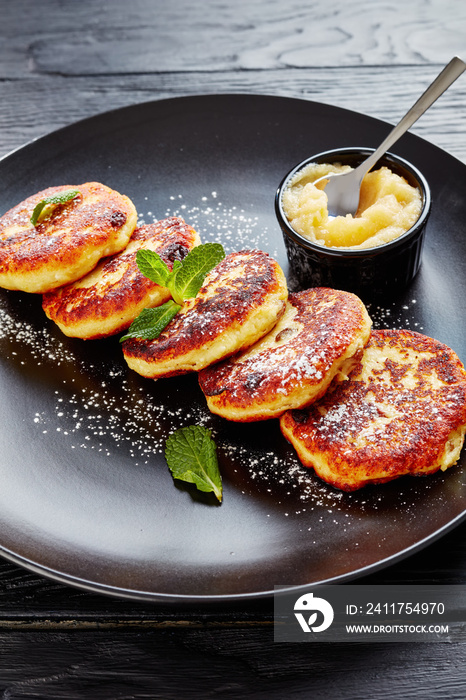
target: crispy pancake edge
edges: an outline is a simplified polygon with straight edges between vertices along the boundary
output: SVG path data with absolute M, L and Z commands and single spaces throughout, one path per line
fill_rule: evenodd
M 174 259 L 182 260 L 192 248 L 200 243 L 200 239 L 196 231 L 179 217 L 171 217 L 154 223 L 141 226 L 135 229 L 125 249 L 114 255 L 101 261 L 94 270 L 75 282 L 45 294 L 43 298 L 43 308 L 47 316 L 57 324 L 66 336 L 88 339 L 103 338 L 127 329 L 131 323 L 143 309 L 157 306 L 167 301 L 170 297 L 169 290 L 154 283 L 139 271 L 136 260 L 136 252 L 141 249 L 151 249 L 158 253 L 171 270 Z
M 231 253 L 208 274 L 197 297 L 186 302 L 183 308 L 155 341 L 128 340 L 123 343 L 123 353 L 128 366 L 143 376 L 155 379 L 199 370 L 250 345 L 270 330 L 284 311 L 288 293 L 285 277 L 278 263 L 265 252 L 258 250 L 245 250 Z M 233 293 L 225 283 L 241 263 L 247 266 L 247 274 L 233 279 L 234 289 Z
M 421 387 L 415 398 L 420 402 L 422 397 L 428 402 L 430 389 L 428 378 L 433 371 L 440 381 L 430 380 L 437 384 L 444 397 L 442 402 L 437 394 L 430 403 L 409 403 L 400 422 L 404 431 L 403 439 L 395 433 L 391 442 L 381 437 L 379 445 L 369 443 L 351 451 L 346 427 L 340 428 L 342 421 L 348 420 L 352 426 L 352 441 L 364 438 L 365 413 L 371 418 L 379 413 L 377 405 L 358 403 L 359 417 L 356 408 L 345 400 L 349 385 L 337 380 L 319 402 L 302 411 L 289 411 L 280 418 L 280 426 L 283 434 L 293 446 L 304 466 L 312 467 L 320 478 L 342 491 L 354 491 L 368 484 L 382 484 L 405 475 L 431 474 L 451 467 L 457 462 L 462 448 L 466 429 L 466 371 L 455 352 L 440 342 L 416 332 L 404 330 L 372 331 L 367 348 L 377 345 L 382 348 L 386 344 L 393 347 L 402 340 L 407 349 L 424 353 L 418 374 Z M 399 367 L 390 360 L 376 369 L 383 378 L 382 371 L 407 383 L 409 377 L 403 380 L 408 370 Z M 398 401 L 387 404 L 385 419 L 390 426 L 390 411 L 395 406 L 399 412 L 406 401 L 401 389 L 394 390 Z M 363 397 L 373 390 L 377 391 L 378 382 L 367 386 L 360 382 L 351 387 L 351 394 L 359 393 Z M 350 376 L 351 381 L 359 376 L 365 361 L 364 356 L 358 366 L 354 368 Z M 319 416 L 319 408 L 329 410 L 324 423 Z
M 326 288 L 315 288 L 289 295 L 287 310 L 268 336 L 240 355 L 208 368 L 200 373 L 199 380 L 210 411 L 232 421 L 249 422 L 278 417 L 286 410 L 303 407 L 318 399 L 326 390 L 333 378 L 348 360 L 362 350 L 370 335 L 371 320 L 363 303 L 358 297 L 350 293 Z
M 124 248 L 137 224 L 137 211 L 129 198 L 100 183 L 89 182 L 81 185 L 51 187 L 33 195 L 11 209 L 0 218 L 0 286 L 9 289 L 37 293 L 43 293 L 78 279 L 93 269 L 102 257 L 113 254 Z M 34 226 L 29 222 L 35 205 L 45 198 L 70 189 L 77 189 L 81 194 L 71 201 L 58 206 L 48 218 Z

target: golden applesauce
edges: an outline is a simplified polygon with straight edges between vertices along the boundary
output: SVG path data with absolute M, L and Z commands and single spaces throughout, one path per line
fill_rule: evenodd
M 314 243 L 328 247 L 355 248 L 372 248 L 393 240 L 411 228 L 420 216 L 422 205 L 422 198 L 419 189 L 412 186 L 403 178 L 384 166 L 377 170 L 367 173 L 361 184 L 359 207 L 355 215 L 338 216 L 329 219 L 325 189 L 326 181 L 313 185 L 315 180 L 330 173 L 351 171 L 351 166 L 336 164 L 319 164 L 311 163 L 295 174 L 282 195 L 283 210 L 292 228 L 300 234 Z

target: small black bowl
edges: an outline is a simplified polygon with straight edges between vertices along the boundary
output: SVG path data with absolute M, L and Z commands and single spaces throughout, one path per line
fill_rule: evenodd
M 331 248 L 313 243 L 292 228 L 282 208 L 282 194 L 295 174 L 310 163 L 341 163 L 355 167 L 371 154 L 374 149 L 352 147 L 326 151 L 308 158 L 297 165 L 284 177 L 277 191 L 275 199 L 275 212 L 283 234 L 290 266 L 291 285 L 295 290 L 319 286 L 324 286 L 353 292 L 366 301 L 393 296 L 407 287 L 416 275 L 420 267 L 426 223 L 430 212 L 431 200 L 430 188 L 424 177 L 412 164 L 392 153 L 386 153 L 373 168 L 385 166 L 406 179 L 408 183 L 420 190 L 422 197 L 422 211 L 416 223 L 406 232 L 392 241 L 379 246 L 365 249 Z

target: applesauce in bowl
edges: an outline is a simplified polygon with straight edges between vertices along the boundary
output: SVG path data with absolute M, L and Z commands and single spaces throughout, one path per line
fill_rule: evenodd
M 312 181 L 330 172 L 342 171 L 358 166 L 373 150 L 365 148 L 345 148 L 319 153 L 299 163 L 283 179 L 275 196 L 275 211 L 283 234 L 295 287 L 328 286 L 354 292 L 365 299 L 389 295 L 406 287 L 416 275 L 420 266 L 426 224 L 431 206 L 430 188 L 422 173 L 409 162 L 391 153 L 385 154 L 365 177 L 365 182 L 361 189 L 360 204 L 354 218 L 351 214 L 332 218 L 328 217 L 324 182 L 314 186 Z

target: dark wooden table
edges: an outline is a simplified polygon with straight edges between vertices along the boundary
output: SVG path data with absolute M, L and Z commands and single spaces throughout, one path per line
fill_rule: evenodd
M 0 2 L 0 155 L 78 119 L 121 106 L 174 96 L 228 92 L 292 96 L 345 107 L 394 123 L 455 53 L 465 53 L 466 6 L 453 0 L 408 3 L 335 0 L 329 3 L 265 0 L 251 0 L 232 3 L 148 0 L 53 0 L 4 2 Z M 464 699 L 466 695 L 465 647 L 459 643 L 429 643 L 328 645 L 278 644 L 273 642 L 273 610 L 271 600 L 210 606 L 145 604 L 106 597 L 63 586 L 2 560 L 0 564 L 0 693 L 3 698 L 121 699 L 138 698 L 317 698 L 342 699 L 381 698 Z M 466 584 L 466 528 L 464 524 L 410 558 L 358 582 L 363 583 Z M 466 163 L 466 79 L 459 80 L 412 130 Z

